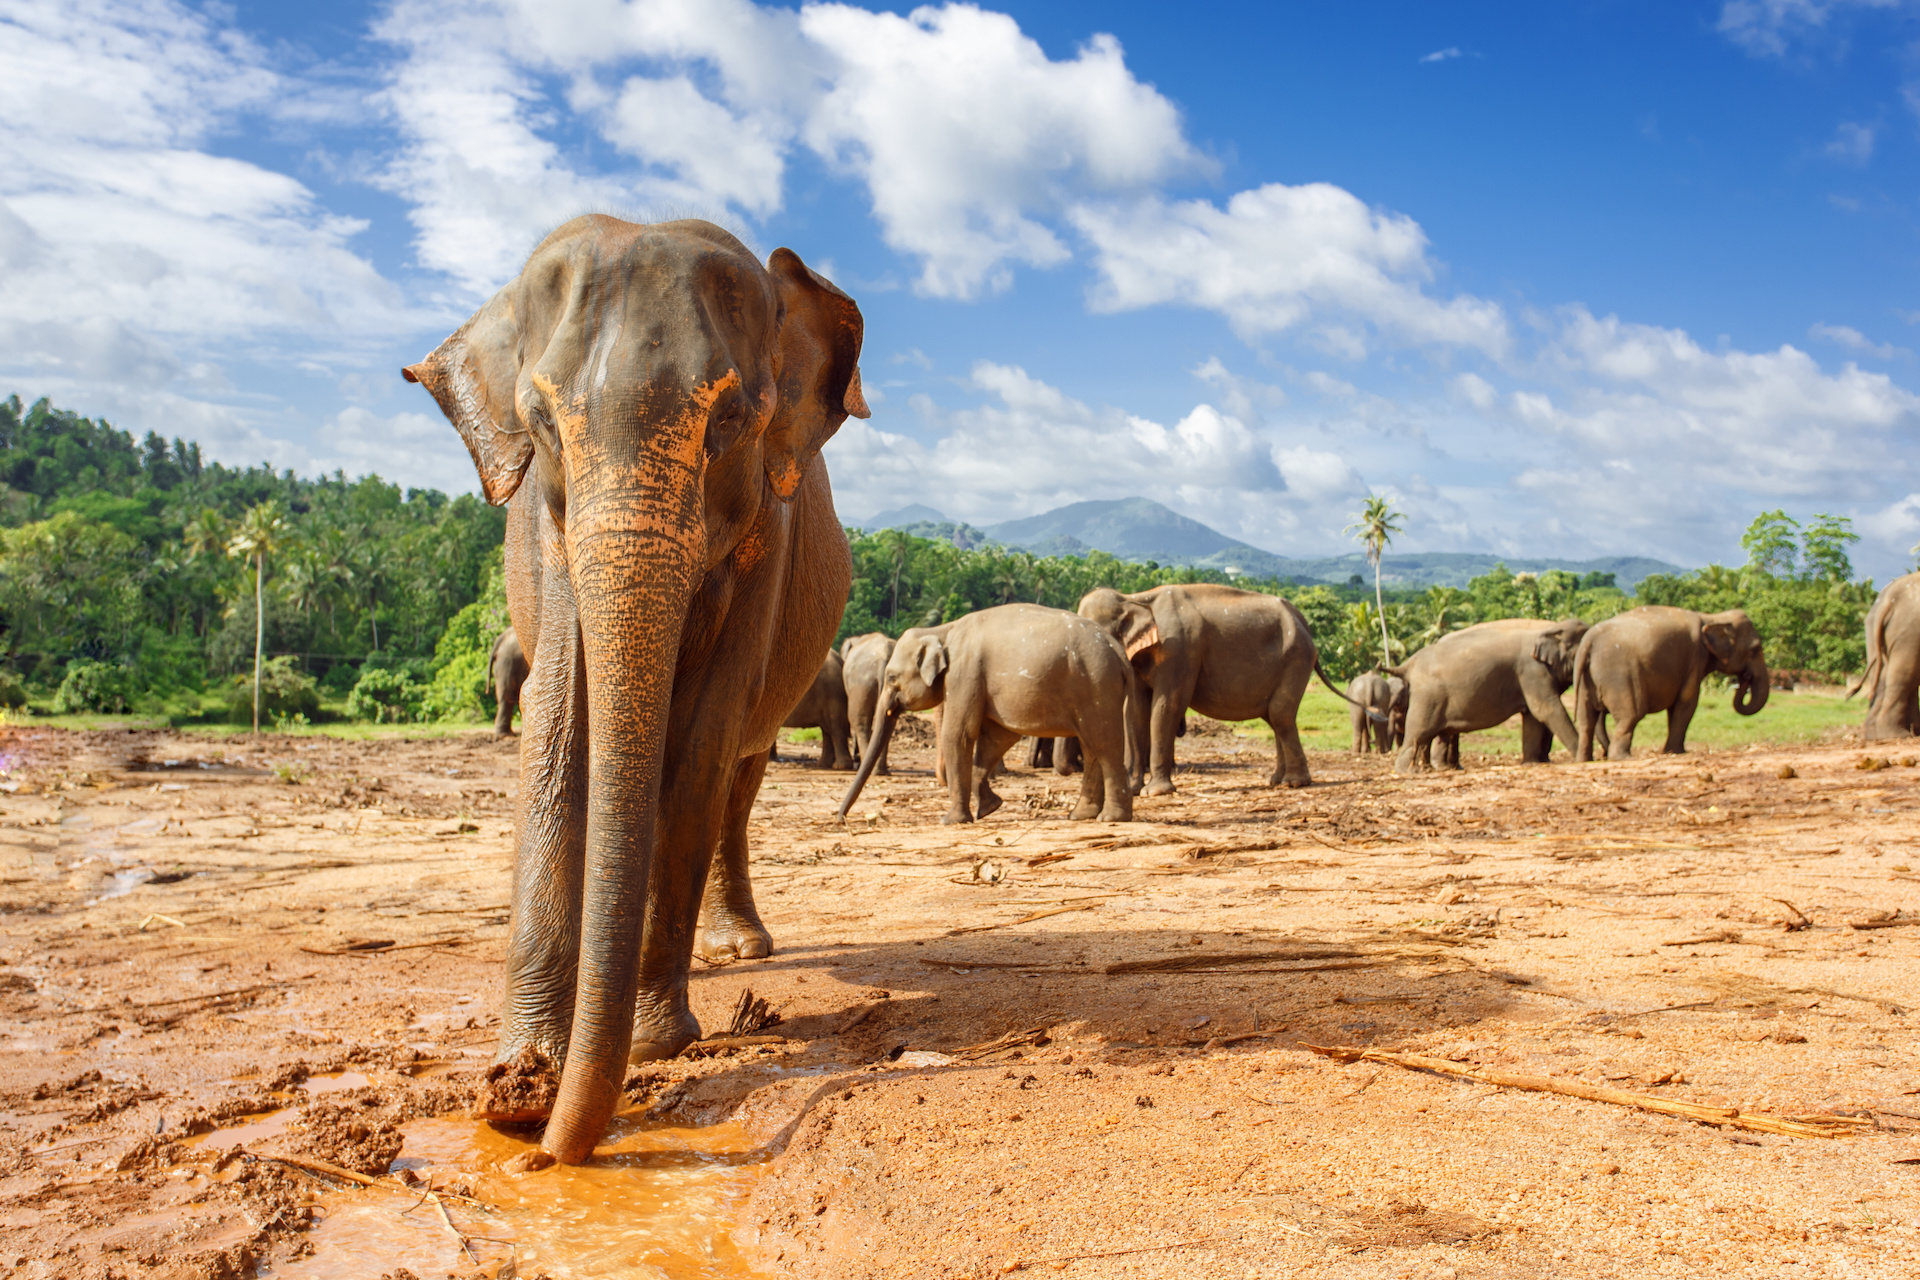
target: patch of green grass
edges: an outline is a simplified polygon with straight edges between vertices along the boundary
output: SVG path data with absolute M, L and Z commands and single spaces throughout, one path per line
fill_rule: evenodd
M 1838 689 L 1815 689 L 1773 692 L 1765 709 L 1755 716 L 1741 716 L 1732 709 L 1732 688 L 1705 692 L 1688 731 L 1688 748 L 1713 751 L 1736 749 L 1759 743 L 1798 743 L 1819 741 L 1835 730 L 1858 726 L 1865 718 L 1865 707 L 1859 700 L 1845 701 Z M 1300 707 L 1299 724 L 1304 745 L 1311 750 L 1346 750 L 1351 747 L 1350 706 L 1317 683 L 1310 685 Z M 1518 718 L 1496 728 L 1464 737 L 1463 750 L 1471 754 L 1518 757 L 1520 753 Z M 1636 754 L 1652 753 L 1664 743 L 1666 724 L 1664 713 L 1645 719 L 1636 730 Z M 1238 722 L 1231 727 L 1242 736 L 1270 743 L 1273 736 L 1264 721 Z M 1555 745 L 1555 756 L 1564 756 L 1565 750 Z
M 817 728 L 784 729 L 779 732 L 780 741 L 792 743 L 809 742 L 818 742 L 821 737 L 821 730 Z

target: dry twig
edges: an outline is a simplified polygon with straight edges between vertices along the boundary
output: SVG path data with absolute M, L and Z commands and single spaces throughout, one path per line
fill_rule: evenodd
M 1069 906 L 1034 912 L 1015 920 L 986 925 L 959 928 L 947 931 L 943 936 L 950 937 L 995 930 L 1018 925 L 1057 915 L 1094 909 L 1100 904 L 1096 902 L 1080 905 Z
M 1347 1047 L 1327 1047 L 1302 1044 L 1312 1052 L 1342 1062 L 1368 1061 L 1457 1077 L 1492 1086 L 1559 1094 L 1659 1113 L 1715 1126 L 1792 1136 L 1825 1138 L 1849 1136 L 1872 1126 L 1870 1121 L 1847 1117 L 1809 1117 L 1793 1118 L 1741 1112 L 1738 1108 L 1709 1106 L 1559 1079 L 1501 1071 L 1420 1055 Z

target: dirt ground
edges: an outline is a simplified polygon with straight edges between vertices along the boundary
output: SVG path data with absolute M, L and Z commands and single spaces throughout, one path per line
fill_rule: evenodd
M 1920 1273 L 1920 1080 L 1913 1009 L 1920 1001 L 1915 759 L 1853 742 L 1527 768 L 1468 753 L 1465 773 L 1397 780 L 1381 758 L 1315 751 L 1313 789 L 1270 790 L 1271 748 L 1196 721 L 1174 796 L 1140 802 L 1131 826 L 1066 820 L 1076 782 L 1019 768 L 1001 782 L 1006 808 L 970 828 L 942 827 L 927 742 L 907 734 L 844 828 L 832 816 L 846 779 L 792 759 L 771 768 L 754 823 L 756 889 L 778 951 L 766 961 L 696 969 L 692 1002 L 706 1029 L 723 1033 L 748 989 L 778 1017 L 759 1037 L 632 1073 L 632 1107 L 592 1167 L 526 1170 L 533 1135 L 494 1132 L 462 1114 L 491 1053 L 502 981 L 517 746 L 482 735 L 414 742 L 8 729 L 0 747 L 0 1276 L 539 1276 L 981 1277 L 1030 1270 L 1079 1276 L 1374 1277 L 1900 1276 Z M 1307 1045 L 1402 1051 L 1482 1068 L 1764 1115 L 1821 1118 L 1850 1137 L 1794 1137 L 1312 1052 Z

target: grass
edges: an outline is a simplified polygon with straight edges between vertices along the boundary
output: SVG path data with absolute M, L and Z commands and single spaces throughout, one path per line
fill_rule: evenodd
M 1798 743 L 1818 741 L 1834 730 L 1858 726 L 1865 718 L 1865 706 L 1860 700 L 1844 701 L 1839 689 L 1814 689 L 1773 692 L 1765 709 L 1755 716 L 1741 716 L 1732 710 L 1732 687 L 1705 692 L 1687 734 L 1690 750 L 1730 750 L 1761 743 Z M 1345 750 L 1351 748 L 1350 707 L 1317 683 L 1310 685 L 1300 707 L 1299 724 L 1304 744 L 1314 750 Z M 1463 738 L 1463 749 L 1469 753 L 1518 757 L 1521 751 L 1517 721 Z M 1636 753 L 1651 753 L 1665 741 L 1665 715 L 1657 714 L 1642 722 L 1636 731 Z M 1270 742 L 1273 735 L 1263 721 L 1246 721 L 1232 726 L 1238 734 Z

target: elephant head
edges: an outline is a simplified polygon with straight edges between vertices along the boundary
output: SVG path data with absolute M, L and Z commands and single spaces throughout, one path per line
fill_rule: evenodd
M 1766 706 L 1770 691 L 1770 677 L 1756 628 L 1744 610 L 1735 609 L 1702 617 L 1701 640 L 1707 652 L 1709 669 L 1727 674 L 1737 680 L 1733 708 L 1741 715 L 1754 715 Z
M 1155 649 L 1162 640 L 1152 609 L 1148 604 L 1132 599 L 1110 588 L 1098 588 L 1084 595 L 1078 606 L 1078 614 L 1101 625 L 1120 642 L 1128 658 L 1132 660 Z
M 1575 659 L 1580 643 L 1589 627 L 1578 618 L 1569 617 L 1546 629 L 1536 638 L 1533 649 L 1533 658 L 1549 668 L 1556 689 L 1563 691 L 1572 685 Z
M 712 594 L 702 583 L 731 554 L 752 555 L 745 539 L 774 500 L 790 500 L 812 458 L 848 415 L 867 416 L 857 369 L 863 321 L 853 301 L 783 248 L 763 267 L 735 237 L 706 222 L 643 225 L 588 215 L 558 228 L 535 249 L 522 271 L 428 357 L 403 372 L 431 393 L 468 446 L 488 501 L 503 505 L 525 484 L 549 536 L 544 594 L 566 631 L 579 626 L 585 749 L 585 865 L 577 977 L 571 990 L 537 994 L 572 1017 L 545 1146 L 562 1161 L 576 1163 L 590 1152 L 618 1103 L 631 1040 L 669 712 L 683 643 L 700 645 Z M 558 750 L 556 743 L 529 742 L 528 750 Z
M 899 716 L 903 711 L 927 711 L 943 703 L 945 696 L 945 673 L 950 662 L 945 642 L 945 628 L 910 628 L 900 636 L 886 665 L 866 752 L 838 811 L 844 820 L 886 750 Z

